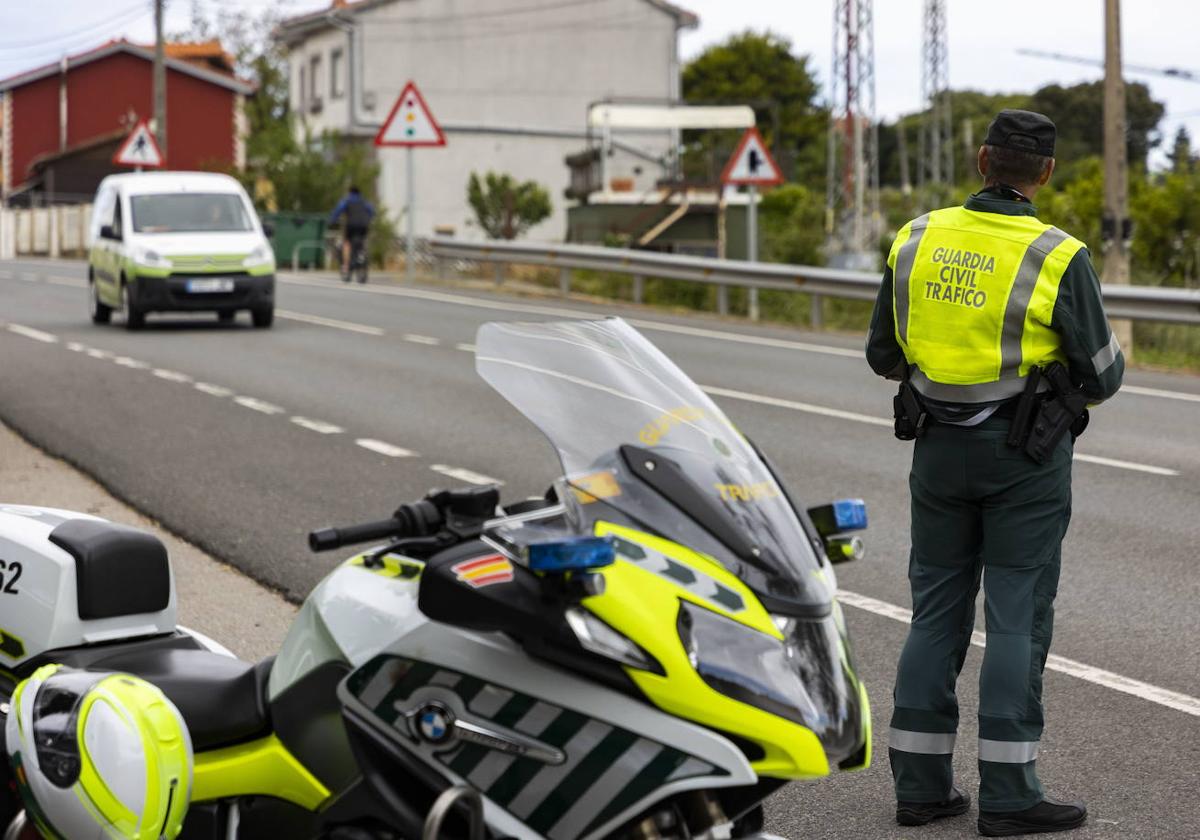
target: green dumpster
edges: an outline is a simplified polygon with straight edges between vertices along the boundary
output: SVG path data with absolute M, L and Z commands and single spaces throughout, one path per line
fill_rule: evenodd
M 304 268 L 323 267 L 325 253 L 324 238 L 326 216 L 322 214 L 291 212 L 262 213 L 262 222 L 274 227 L 273 233 L 270 238 L 277 266 L 289 268 L 294 264 Z

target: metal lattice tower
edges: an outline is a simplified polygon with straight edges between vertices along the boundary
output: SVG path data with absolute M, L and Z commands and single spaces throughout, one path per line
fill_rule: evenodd
M 920 136 L 919 149 L 918 186 L 954 184 L 953 133 L 948 61 L 948 37 L 945 0 L 925 0 L 923 24 L 922 97 L 927 109 Z
M 878 137 L 875 117 L 875 79 L 873 25 L 873 0 L 834 0 L 833 65 L 830 88 L 830 117 L 827 183 L 827 251 L 832 265 L 874 268 L 877 261 L 876 247 L 880 229 L 879 196 Z

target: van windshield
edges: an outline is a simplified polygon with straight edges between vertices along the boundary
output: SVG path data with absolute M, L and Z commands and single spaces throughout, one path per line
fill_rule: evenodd
M 130 197 L 134 232 L 142 233 L 213 232 L 243 232 L 252 230 L 251 222 L 240 196 L 233 193 L 170 193 L 138 195 Z

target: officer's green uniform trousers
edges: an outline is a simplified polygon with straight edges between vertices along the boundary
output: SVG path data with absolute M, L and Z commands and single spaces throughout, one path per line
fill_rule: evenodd
M 1053 605 L 1060 573 L 1060 546 L 1070 518 L 1072 441 L 1067 435 L 1047 464 L 1038 465 L 1005 443 L 1009 420 L 993 417 L 974 428 L 935 424 L 916 442 L 910 479 L 912 548 L 909 567 L 914 619 L 898 665 L 889 751 L 899 801 L 934 802 L 945 800 L 952 785 L 952 758 L 959 715 L 955 687 L 974 629 L 976 595 L 983 577 L 987 637 L 980 684 L 979 733 L 980 809 L 992 811 L 1020 811 L 1043 800 L 1034 766 L 1042 727 L 1042 674 L 1052 635 Z

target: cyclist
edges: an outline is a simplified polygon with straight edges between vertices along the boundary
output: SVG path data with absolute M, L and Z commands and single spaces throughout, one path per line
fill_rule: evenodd
M 329 218 L 329 225 L 335 225 L 341 216 L 345 215 L 342 249 L 342 277 L 349 277 L 352 247 L 357 252 L 363 249 L 371 220 L 375 214 L 375 209 L 362 195 L 357 186 L 350 186 L 347 193 L 339 202 Z

